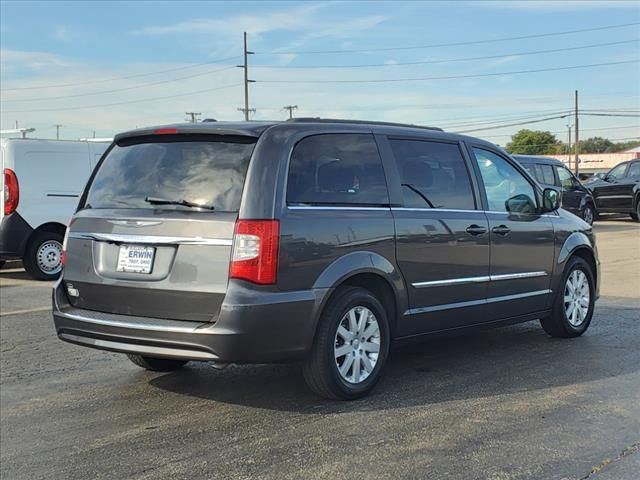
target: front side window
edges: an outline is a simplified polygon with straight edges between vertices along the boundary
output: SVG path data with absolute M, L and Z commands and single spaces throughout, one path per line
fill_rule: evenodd
M 492 152 L 478 148 L 472 148 L 482 177 L 489 206 L 489 210 L 493 211 L 531 214 L 536 213 L 535 191 L 533 187 L 519 171 L 503 158 Z
M 388 205 L 389 201 L 385 177 L 381 159 L 374 139 L 371 134 L 324 134 L 306 137 L 297 144 L 292 153 L 288 174 L 287 189 L 287 200 L 288 204 L 365 205 Z
M 627 174 L 628 177 L 633 178 L 640 178 L 640 162 L 635 162 L 633 163 L 632 163 Z
M 619 180 L 623 178 L 628 164 L 624 163 L 615 167 L 607 174 L 606 178 L 608 179 Z
M 566 168 L 562 167 L 556 167 L 561 186 L 565 189 L 571 189 L 575 187 L 576 181 L 573 175 Z
M 390 143 L 399 171 L 401 178 L 404 206 L 414 208 L 441 208 L 475 210 L 475 203 L 469 175 L 463 156 L 457 144 L 418 140 L 390 139 Z
M 143 143 L 115 145 L 100 165 L 89 188 L 85 208 L 108 208 L 185 209 L 184 205 L 160 204 L 149 200 L 158 199 L 174 202 L 183 201 L 219 211 L 235 211 L 239 209 L 244 182 L 255 140 L 229 141 L 181 141 L 179 136 L 172 139 Z

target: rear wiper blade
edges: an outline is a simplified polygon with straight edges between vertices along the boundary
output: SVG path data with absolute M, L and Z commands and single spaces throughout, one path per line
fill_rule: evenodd
M 215 210 L 215 206 L 211 205 L 197 203 L 189 201 L 182 199 L 174 200 L 161 198 L 157 197 L 147 196 L 144 201 L 153 205 L 177 205 L 189 207 L 194 208 L 199 208 L 211 210 Z
M 408 188 L 414 192 L 422 198 L 431 208 L 435 208 L 432 202 L 417 188 L 414 185 L 406 183 L 401 184 L 401 185 Z

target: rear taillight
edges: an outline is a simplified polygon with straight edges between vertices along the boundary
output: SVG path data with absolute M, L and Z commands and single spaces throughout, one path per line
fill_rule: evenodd
M 17 209 L 19 201 L 19 186 L 17 176 L 13 170 L 6 168 L 4 171 L 4 214 L 8 215 L 12 213 Z
M 69 232 L 71 225 L 73 222 L 73 217 L 69 220 L 63 239 L 62 248 L 61 259 L 61 263 L 62 267 L 64 267 L 66 263 L 67 255 L 67 245 Z
M 275 220 L 237 220 L 235 227 L 232 258 L 230 269 L 230 278 L 242 279 L 259 284 L 275 284 L 277 275 L 279 240 L 279 222 Z

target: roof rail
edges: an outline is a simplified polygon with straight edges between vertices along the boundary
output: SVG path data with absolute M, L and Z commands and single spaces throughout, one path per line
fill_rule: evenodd
M 444 131 L 442 128 L 409 124 L 389 122 L 379 121 L 352 120 L 348 119 L 337 119 L 314 117 L 297 117 L 286 120 L 287 122 L 298 123 L 332 123 L 347 124 L 370 125 L 405 127 L 415 128 L 438 131 Z

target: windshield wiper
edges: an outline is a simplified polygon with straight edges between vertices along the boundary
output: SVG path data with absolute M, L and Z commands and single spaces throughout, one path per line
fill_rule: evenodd
M 408 188 L 420 196 L 431 208 L 435 208 L 431 201 L 418 189 L 411 184 L 404 183 L 400 185 Z
M 153 205 L 177 205 L 184 206 L 192 208 L 199 208 L 211 210 L 215 210 L 215 206 L 211 205 L 197 203 L 188 201 L 184 199 L 180 199 L 176 200 L 166 199 L 157 197 L 147 196 L 144 201 Z

